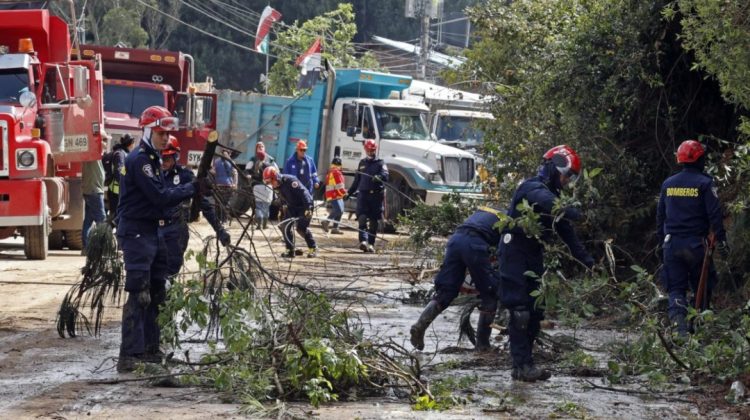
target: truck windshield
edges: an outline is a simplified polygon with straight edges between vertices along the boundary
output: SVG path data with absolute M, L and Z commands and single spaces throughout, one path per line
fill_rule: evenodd
M 444 116 L 439 119 L 436 135 L 439 140 L 460 141 L 469 141 L 477 144 L 481 143 L 484 135 L 483 131 L 479 129 L 473 124 L 476 120 L 470 117 Z
M 104 110 L 108 112 L 124 113 L 132 116 L 139 117 L 146 108 L 153 105 L 166 106 L 165 94 L 162 91 L 140 87 L 113 85 L 105 85 L 104 90 L 104 97 L 105 99 Z
M 377 122 L 378 130 L 381 134 L 381 138 L 388 139 L 415 140 L 427 140 L 430 138 L 425 123 L 426 113 L 419 110 L 409 109 L 375 107 L 375 117 Z
M 0 102 L 18 102 L 18 99 L 23 92 L 29 90 L 29 82 L 28 71 L 25 69 L 2 69 L 0 72 Z

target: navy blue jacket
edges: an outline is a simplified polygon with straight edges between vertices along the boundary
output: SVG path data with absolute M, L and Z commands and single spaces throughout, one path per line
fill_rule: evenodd
M 120 178 L 120 196 L 118 208 L 118 218 L 151 223 L 155 226 L 159 219 L 166 219 L 166 211 L 186 199 L 191 197 L 196 193 L 193 184 L 182 185 L 176 188 L 169 188 L 166 184 L 161 168 L 160 156 L 146 141 L 141 140 L 139 147 L 135 148 L 127 157 Z
M 495 213 L 480 209 L 468 217 L 461 225 L 457 227 L 456 231 L 469 230 L 477 233 L 491 246 L 496 247 L 500 239 L 500 231 L 494 227 L 499 220 L 498 216 Z
M 388 181 L 389 173 L 385 162 L 381 159 L 374 159 L 367 157 L 359 161 L 357 172 L 353 182 L 349 188 L 348 193 L 350 195 L 356 191 L 367 193 L 382 192 L 384 189 L 384 183 Z M 376 182 L 372 177 L 379 176 L 382 182 Z
M 523 214 L 516 207 L 525 199 L 533 208 L 535 213 L 539 214 L 539 219 L 542 226 L 541 240 L 550 242 L 553 238 L 553 232 L 557 233 L 570 250 L 574 257 L 589 267 L 593 265 L 593 259 L 582 246 L 570 221 L 579 217 L 578 212 L 573 209 L 565 210 L 565 216 L 555 221 L 552 212 L 555 202 L 559 195 L 558 191 L 550 189 L 547 185 L 548 180 L 540 175 L 525 180 L 515 192 L 507 215 L 517 219 Z M 521 226 L 516 226 L 512 229 L 503 232 L 511 233 L 517 238 L 525 238 L 526 234 Z M 543 247 L 534 239 L 528 239 L 527 243 L 541 251 Z
M 168 188 L 176 188 L 183 185 L 189 184 L 194 180 L 195 176 L 192 170 L 176 164 L 168 171 L 164 171 L 165 183 Z M 177 223 L 187 223 L 190 216 L 191 199 L 184 199 L 181 203 L 166 210 L 166 218 Z M 216 232 L 220 231 L 222 227 L 208 198 L 204 196 L 200 198 L 200 209 L 206 219 Z
M 279 194 L 289 208 L 313 208 L 313 200 L 310 193 L 300 182 L 295 176 L 285 174 L 280 176 Z
M 291 175 L 297 178 L 297 179 L 309 192 L 313 191 L 314 184 L 319 183 L 319 180 L 315 163 L 309 156 L 305 155 L 303 160 L 298 160 L 295 152 L 286 162 L 283 169 L 283 174 Z
M 686 166 L 682 171 L 668 178 L 662 185 L 659 203 L 657 210 L 657 236 L 661 243 L 667 234 L 683 237 L 706 237 L 711 227 L 718 241 L 726 241 L 726 233 L 723 226 L 722 217 L 722 210 L 712 178 L 698 169 L 693 167 Z

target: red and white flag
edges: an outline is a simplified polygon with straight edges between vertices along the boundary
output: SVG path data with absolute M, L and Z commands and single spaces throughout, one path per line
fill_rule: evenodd
M 298 57 L 295 63 L 296 67 L 302 66 L 302 71 L 311 70 L 315 68 L 319 68 L 321 65 L 321 57 L 322 47 L 321 43 L 320 38 L 317 38 L 313 44 L 309 47 L 307 51 Z
M 307 51 L 297 58 L 294 66 L 301 67 L 300 76 L 297 85 L 298 89 L 305 89 L 312 88 L 320 78 L 321 68 L 321 57 L 322 47 L 320 38 L 317 38 L 315 41 Z
M 255 44 L 254 47 L 256 51 L 266 54 L 268 54 L 268 38 L 272 24 L 280 20 L 281 16 L 281 13 L 267 5 L 263 11 L 260 18 L 259 25 L 256 32 Z

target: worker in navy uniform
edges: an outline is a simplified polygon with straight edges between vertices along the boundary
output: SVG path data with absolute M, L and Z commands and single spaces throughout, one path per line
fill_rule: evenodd
M 678 334 L 685 336 L 688 332 L 686 317 L 688 303 L 686 297 L 688 287 L 697 292 L 704 256 L 707 237 L 712 230 L 718 248 L 723 257 L 728 256 L 729 250 L 722 220 L 722 210 L 712 178 L 703 172 L 705 164 L 705 151 L 702 145 L 694 140 L 686 140 L 677 149 L 677 162 L 683 166 L 680 172 L 670 177 L 662 184 L 657 213 L 657 236 L 663 248 L 663 264 L 662 279 L 669 296 L 668 312 L 670 321 L 676 325 Z M 716 272 L 711 261 L 701 310 L 707 308 L 716 279 Z
M 287 208 L 286 220 L 282 224 L 283 237 L 287 250 L 281 257 L 290 258 L 295 257 L 295 241 L 293 228 L 296 224 L 296 231 L 303 236 L 308 247 L 307 257 L 312 258 L 317 255 L 317 246 L 309 227 L 313 211 L 313 200 L 311 194 L 300 182 L 297 178 L 291 175 L 282 175 L 275 166 L 268 166 L 263 173 L 263 181 L 278 190 L 280 196 Z
M 444 260 L 434 281 L 436 294 L 423 311 L 418 320 L 410 329 L 410 341 L 415 348 L 423 351 L 425 331 L 432 322 L 458 295 L 465 278 L 467 268 L 479 294 L 481 302 L 479 320 L 476 335 L 476 351 L 486 351 L 491 349 L 489 340 L 491 333 L 491 326 L 497 307 L 497 273 L 493 269 L 490 261 L 499 242 L 500 232 L 494 226 L 500 220 L 498 211 L 488 207 L 480 207 L 477 211 L 467 218 L 456 230 L 447 243 Z
M 211 187 L 204 182 L 195 182 L 168 189 L 161 169 L 160 152 L 166 145 L 170 131 L 178 130 L 178 121 L 166 108 L 153 106 L 143 111 L 138 124 L 143 128 L 143 135 L 138 146 L 127 157 L 120 178 L 120 199 L 118 207 L 117 238 L 123 254 L 126 273 L 125 286 L 128 297 L 123 307 L 122 340 L 117 368 L 119 372 L 133 371 L 137 362 L 151 362 L 160 360 L 159 342 L 160 336 L 157 320 L 159 304 L 164 301 L 167 270 L 167 248 L 159 227 L 165 223 L 166 210 L 193 196 L 198 191 L 204 192 Z
M 191 199 L 187 199 L 173 207 L 167 209 L 164 225 L 159 227 L 162 233 L 167 246 L 167 262 L 168 268 L 167 273 L 170 277 L 178 274 L 184 262 L 184 254 L 188 246 L 189 234 L 188 224 L 190 217 Z M 195 178 L 193 171 L 178 164 L 180 149 L 179 141 L 175 137 L 170 135 L 166 147 L 161 151 L 162 167 L 167 188 L 173 188 L 192 183 Z M 219 241 L 225 246 L 230 244 L 231 238 L 218 219 L 213 207 L 207 197 L 200 197 L 200 209 L 206 219 L 214 230 Z
M 356 216 L 358 221 L 360 248 L 363 252 L 375 252 L 374 246 L 379 222 L 383 215 L 384 189 L 389 177 L 387 166 L 383 160 L 376 157 L 377 143 L 372 139 L 367 139 L 364 143 L 366 157 L 359 162 L 358 168 L 353 182 L 349 188 L 347 197 L 356 196 L 357 200 Z
M 514 193 L 508 213 L 513 219 L 523 216 L 518 207 L 525 199 L 539 217 L 542 230 L 540 237 L 529 237 L 520 225 L 503 230 L 499 246 L 499 254 L 501 302 L 510 312 L 509 337 L 512 360 L 512 378 L 524 381 L 547 380 L 551 373 L 535 366 L 532 355 L 533 344 L 540 330 L 540 323 L 544 316 L 543 310 L 536 307 L 531 293 L 540 288 L 540 279 L 544 271 L 544 242 L 551 241 L 555 232 L 568 247 L 575 258 L 590 269 L 595 262 L 579 242 L 571 223 L 581 217 L 579 211 L 574 208 L 565 209 L 561 218 L 551 213 L 562 188 L 575 180 L 581 169 L 580 158 L 570 146 L 562 145 L 548 150 L 543 156 L 543 161 L 536 176 L 523 181 Z M 533 272 L 536 276 L 529 276 L 526 272 Z
M 298 140 L 295 153 L 290 156 L 285 163 L 283 169 L 283 174 L 295 176 L 301 184 L 312 194 L 314 190 L 320 188 L 320 183 L 315 163 L 313 159 L 306 154 L 307 148 L 307 143 L 303 140 Z

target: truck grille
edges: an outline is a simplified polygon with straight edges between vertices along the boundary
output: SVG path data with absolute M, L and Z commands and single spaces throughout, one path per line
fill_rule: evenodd
M 449 184 L 452 183 L 465 183 L 472 182 L 475 176 L 474 159 L 470 158 L 443 157 L 443 169 L 444 181 Z

